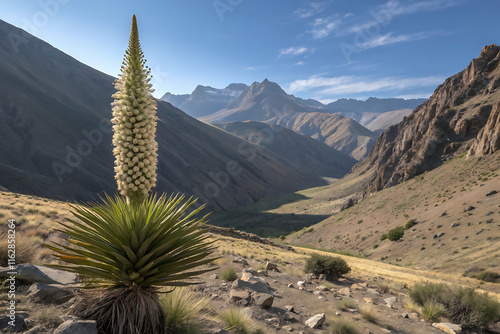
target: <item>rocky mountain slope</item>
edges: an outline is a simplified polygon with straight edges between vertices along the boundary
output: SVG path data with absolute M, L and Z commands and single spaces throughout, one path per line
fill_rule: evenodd
M 60 199 L 91 200 L 104 192 L 113 193 L 116 188 L 114 179 L 110 124 L 111 112 L 111 96 L 114 91 L 113 78 L 83 64 L 27 33 L 4 22 L 0 22 L 0 85 L 0 186 L 11 191 Z M 164 101 L 159 101 L 157 140 L 159 144 L 158 184 L 155 190 L 161 192 L 181 192 L 199 197 L 214 210 L 226 209 L 251 202 L 269 195 L 297 190 L 323 182 L 320 178 L 304 173 L 303 169 L 291 163 L 285 165 L 282 158 L 269 151 L 191 117 Z
M 337 150 L 349 155 L 357 160 L 361 160 L 368 155 L 370 148 L 374 145 L 376 138 L 375 134 L 352 119 L 338 114 L 334 114 L 314 112 L 296 113 L 288 115 L 280 116 L 270 119 L 268 123 L 285 127 L 294 131 L 311 137 Z
M 498 103 L 500 99 L 500 46 L 490 45 L 482 50 L 478 58 L 474 59 L 465 70 L 449 78 L 435 90 L 433 95 L 410 115 L 397 125 L 389 127 L 378 139 L 367 159 L 357 168 L 368 169 L 375 168 L 376 174 L 367 187 L 366 194 L 397 184 L 438 166 L 453 157 L 465 152 L 471 148 L 474 153 L 491 152 L 499 149 L 498 132 L 499 127 L 498 116 Z
M 285 158 L 285 162 L 290 161 L 303 168 L 306 172 L 327 177 L 340 178 L 349 172 L 356 162 L 353 158 L 309 137 L 279 126 L 271 125 L 265 123 L 252 121 L 242 122 L 214 123 L 214 125 L 220 128 L 248 141 L 259 145 Z
M 397 124 L 405 117 L 410 115 L 413 110 L 408 108 L 406 109 L 402 109 L 390 111 L 385 112 L 381 113 L 368 112 L 364 113 L 360 121 L 360 124 L 377 134 L 384 132 L 389 126 Z
M 207 86 L 198 85 L 192 93 L 179 95 L 168 93 L 164 94 L 161 99 L 172 104 L 186 113 L 191 116 L 197 118 L 211 114 L 226 107 L 229 103 L 240 95 L 244 91 L 249 87 L 245 84 L 237 83 L 233 83 L 223 89 L 219 89 Z
M 212 123 L 220 122 L 241 121 L 253 120 L 254 121 L 265 121 L 271 118 L 296 113 L 318 111 L 320 109 L 309 102 L 297 98 L 287 94 L 278 84 L 265 79 L 262 83 L 255 82 L 238 97 L 229 103 L 225 108 L 214 113 L 201 118 L 201 120 Z
M 340 99 L 326 105 L 325 110 L 331 113 L 338 113 L 344 116 L 352 118 L 364 125 L 362 121 L 364 117 L 369 114 L 382 114 L 391 111 L 405 109 L 410 109 L 412 110 L 427 100 L 424 98 L 413 99 L 391 98 L 381 98 L 369 97 L 366 101 L 362 101 L 354 99 Z M 401 117 L 398 122 L 402 119 Z

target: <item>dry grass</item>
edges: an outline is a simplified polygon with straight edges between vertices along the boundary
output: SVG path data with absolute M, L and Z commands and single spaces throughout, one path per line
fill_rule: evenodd
M 264 332 L 254 321 L 248 313 L 244 310 L 236 307 L 232 307 L 221 312 L 219 316 L 223 324 L 225 330 L 232 334 L 257 334 L 261 333 L 264 334 Z
M 359 309 L 361 317 L 369 322 L 375 322 L 375 313 L 373 304 L 361 304 L 359 307 Z

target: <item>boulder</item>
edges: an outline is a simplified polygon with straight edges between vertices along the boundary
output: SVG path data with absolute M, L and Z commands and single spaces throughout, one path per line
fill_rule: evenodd
M 384 300 L 384 301 L 388 307 L 393 308 L 395 303 L 396 303 L 397 299 L 396 297 L 390 297 L 385 299 Z
M 230 292 L 230 301 L 233 303 L 241 304 L 242 303 L 248 302 L 250 299 L 250 294 L 248 291 L 244 290 L 245 291 L 232 289 Z
M 232 284 L 232 288 L 234 289 L 245 290 L 249 290 L 263 293 L 267 293 L 271 294 L 271 292 L 269 289 L 268 284 L 264 281 L 247 281 L 240 279 L 236 279 Z
M 317 314 L 314 316 L 305 321 L 305 325 L 306 325 L 311 328 L 315 329 L 316 328 L 320 328 L 324 323 L 326 319 L 326 317 L 325 313 L 321 313 L 323 314 Z
M 462 332 L 462 329 L 460 325 L 453 324 L 449 323 L 435 323 L 431 326 L 435 327 L 448 334 L 458 334 Z
M 361 284 L 359 284 L 355 283 L 351 285 L 350 289 L 353 290 L 357 290 L 362 291 L 366 290 L 366 286 L 364 286 Z
M 21 312 L 16 312 L 14 316 L 13 315 L 13 319 L 6 315 L 1 317 L 0 320 L 0 333 L 12 333 L 19 332 L 23 326 L 25 321 L 29 316 L 27 313 Z M 6 314 L 5 313 L 5 308 L 2 313 Z M 14 321 L 13 323 L 12 325 L 12 321 Z
M 273 270 L 279 272 L 278 266 L 276 264 L 269 262 L 267 262 L 266 265 L 265 270 L 267 271 L 271 271 Z
M 346 288 L 341 288 L 338 292 L 339 294 L 349 297 L 351 293 L 351 292 L 349 288 L 345 287 Z
M 36 302 L 53 303 L 58 304 L 62 304 L 70 300 L 75 295 L 73 290 L 62 285 L 48 284 L 37 283 L 30 286 L 28 293 L 28 297 L 33 298 Z
M 54 269 L 44 266 L 40 266 L 29 264 L 19 264 L 16 270 L 17 274 L 16 279 L 22 281 L 29 283 L 59 284 L 73 284 L 78 283 L 81 281 L 77 278 L 76 274 L 60 270 Z M 0 277 L 9 277 L 8 272 L 12 270 L 4 267 L 0 267 Z
M 434 234 L 434 239 L 442 237 L 442 236 L 446 234 L 442 232 L 437 233 L 435 236 Z
M 95 320 L 67 320 L 56 329 L 52 334 L 97 334 L 97 328 Z
M 270 308 L 272 305 L 274 300 L 274 296 L 270 294 L 266 293 L 263 293 L 256 292 L 252 293 L 252 299 L 255 305 L 265 309 Z

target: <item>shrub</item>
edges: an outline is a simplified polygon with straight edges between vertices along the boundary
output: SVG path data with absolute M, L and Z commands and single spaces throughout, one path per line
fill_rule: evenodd
M 225 281 L 233 281 L 237 279 L 238 278 L 237 275 L 236 271 L 234 268 L 234 267 L 229 266 L 224 268 L 220 271 L 221 278 Z
M 200 324 L 200 318 L 207 314 L 207 310 L 210 303 L 207 298 L 200 297 L 193 291 L 187 288 L 178 288 L 171 292 L 164 294 L 160 297 L 160 301 L 165 313 L 165 327 L 168 334 L 192 334 L 203 333 Z
M 280 235 L 279 238 L 281 240 L 285 240 L 286 236 L 285 238 L 285 235 Z
M 385 233 L 381 235 L 380 240 L 383 241 L 387 239 L 388 237 L 389 236 Z
M 306 260 L 305 269 L 305 273 L 312 273 L 317 276 L 324 274 L 327 279 L 335 279 L 342 276 L 347 273 L 352 269 L 347 265 L 346 261 L 339 257 L 333 257 L 325 255 L 316 254 L 312 254 L 311 257 Z
M 341 317 L 336 320 L 329 323 L 328 325 L 328 329 L 329 333 L 334 334 L 355 334 L 359 333 L 359 332 L 356 327 L 353 320 L 350 318 L 348 318 Z
M 413 219 L 409 220 L 405 225 L 405 229 L 409 229 L 416 225 L 416 221 Z
M 223 323 L 224 329 L 233 334 L 254 334 L 263 333 L 262 331 L 245 311 L 237 307 L 233 307 L 221 312 L 219 316 Z
M 434 322 L 439 320 L 440 318 L 446 314 L 445 307 L 441 304 L 433 302 L 427 302 L 423 305 L 422 310 L 422 318 L 425 320 Z
M 433 304 L 438 304 L 443 305 L 448 317 L 455 323 L 459 324 L 464 328 L 485 327 L 494 322 L 500 320 L 500 303 L 488 296 L 487 292 L 483 294 L 478 293 L 472 288 L 457 287 L 453 289 L 444 284 L 422 283 L 415 285 L 410 291 L 410 298 L 419 305 L 423 306 L 422 313 L 427 304 L 427 310 L 425 311 L 431 320 L 433 314 L 438 312 L 434 309 Z
M 441 283 L 442 284 L 430 283 L 426 282 L 424 283 L 417 283 L 410 289 L 409 294 L 410 297 L 417 305 L 422 306 L 427 303 L 433 302 L 445 304 L 446 297 L 450 292 L 451 289 L 445 284 Z
M 496 283 L 498 282 L 500 278 L 500 274 L 499 274 L 495 272 L 483 271 L 476 276 L 477 279 L 487 282 Z
M 449 319 L 456 323 L 460 324 L 464 328 L 485 327 L 492 323 L 496 322 L 500 320 L 500 303 L 489 297 L 487 293 L 482 294 L 478 293 L 472 288 L 463 288 L 463 287 L 455 290 L 451 296 L 447 306 Z
M 378 244 L 374 244 L 372 247 L 374 248 L 372 249 L 375 249 L 379 247 L 379 245 Z
M 396 241 L 402 238 L 404 234 L 404 228 L 402 227 L 397 227 L 388 231 L 387 238 L 392 241 Z

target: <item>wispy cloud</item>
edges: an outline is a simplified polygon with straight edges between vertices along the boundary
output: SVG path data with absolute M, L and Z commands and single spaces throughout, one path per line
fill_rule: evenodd
M 380 7 L 388 10 L 395 15 L 407 14 L 411 14 L 424 11 L 433 11 L 440 10 L 452 7 L 458 5 L 463 0 L 441 0 L 423 1 L 407 2 L 403 4 L 398 0 L 390 0 Z
M 245 70 L 254 71 L 258 71 L 263 70 L 267 68 L 267 66 L 263 65 L 259 65 L 261 66 L 249 66 L 245 68 Z
M 313 2 L 309 4 L 309 7 L 305 8 L 301 8 L 294 11 L 293 15 L 301 19 L 307 18 L 311 17 L 320 13 L 324 10 L 326 6 L 326 2 Z
M 357 44 L 356 47 L 363 50 L 402 42 L 408 42 L 425 39 L 432 35 L 435 35 L 435 33 L 420 33 L 404 35 L 399 35 L 393 36 L 392 33 L 386 33 L 388 34 L 376 36 L 362 43 Z
M 326 37 L 330 35 L 341 23 L 341 19 L 321 18 L 316 18 L 312 23 L 312 28 L 308 32 L 312 34 L 313 39 L 321 39 Z
M 315 90 L 317 95 L 326 96 L 335 96 L 368 92 L 383 91 L 398 91 L 423 87 L 435 86 L 443 82 L 446 77 L 440 76 L 414 77 L 404 78 L 388 77 L 371 80 L 363 77 L 349 76 L 331 77 L 313 76 L 308 79 L 302 80 L 296 80 L 289 84 L 287 91 L 293 93 Z
M 290 48 L 281 49 L 279 55 L 280 56 L 286 55 L 295 56 L 301 55 L 310 52 L 314 52 L 314 49 L 310 49 L 306 47 L 288 47 Z

